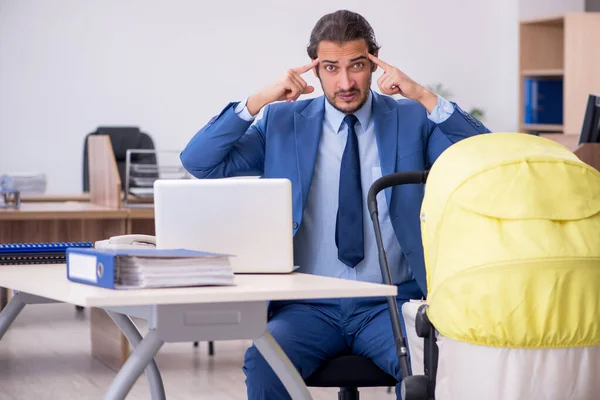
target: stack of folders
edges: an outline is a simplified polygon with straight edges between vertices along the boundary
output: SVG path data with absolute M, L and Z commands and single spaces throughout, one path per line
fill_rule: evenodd
M 42 173 L 11 173 L 9 174 L 0 174 L 0 186 L 6 190 L 11 189 L 17 190 L 22 193 L 39 193 L 37 194 L 45 193 L 47 185 L 46 175 Z
M 180 249 L 174 250 L 152 249 L 109 249 L 105 250 L 89 249 L 68 249 L 67 254 L 67 277 L 71 281 L 115 289 L 158 288 L 204 286 L 222 286 L 234 284 L 234 276 L 228 255 L 203 252 Z

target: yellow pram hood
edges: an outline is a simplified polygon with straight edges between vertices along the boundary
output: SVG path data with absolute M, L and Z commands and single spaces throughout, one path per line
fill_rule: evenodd
M 436 329 L 443 335 L 461 341 L 489 346 L 528 348 L 545 347 L 568 347 L 600 345 L 600 172 L 579 160 L 571 151 L 556 142 L 532 135 L 516 133 L 493 133 L 468 138 L 453 145 L 440 156 L 429 172 L 421 214 L 422 234 L 428 285 L 428 315 Z

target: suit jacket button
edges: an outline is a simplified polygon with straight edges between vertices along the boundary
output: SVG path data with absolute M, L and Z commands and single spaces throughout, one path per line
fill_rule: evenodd
M 297 222 L 293 222 L 293 229 L 297 229 L 298 227 L 298 223 Z

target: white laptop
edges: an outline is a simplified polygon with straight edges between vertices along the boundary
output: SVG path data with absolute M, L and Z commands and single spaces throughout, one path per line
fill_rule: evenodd
M 180 248 L 230 254 L 234 273 L 287 273 L 293 270 L 292 200 L 291 195 L 291 182 L 286 179 L 215 179 L 157 180 L 154 185 L 155 229 L 157 248 Z

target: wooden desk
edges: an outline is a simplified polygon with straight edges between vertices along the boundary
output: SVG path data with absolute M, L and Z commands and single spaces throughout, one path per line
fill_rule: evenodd
M 127 209 L 128 213 L 127 230 L 128 233 L 155 235 L 154 211 L 154 207 L 131 207 Z
M 84 202 L 90 202 L 91 198 L 89 193 L 75 193 L 73 194 L 40 194 L 36 195 L 32 194 L 23 194 L 21 197 L 21 202 L 65 202 L 69 201 Z
M 585 162 L 589 165 L 600 171 L 600 143 L 584 143 L 574 152 L 581 160 Z
M 281 380 L 293 399 L 309 400 L 311 396 L 301 377 L 267 329 L 267 301 L 275 300 L 372 297 L 395 296 L 398 288 L 392 286 L 303 274 L 247 274 L 235 276 L 235 286 L 133 290 L 111 290 L 67 281 L 64 264 L 51 266 L 35 265 L 3 266 L 0 270 L 0 285 L 11 287 L 19 291 L 0 315 L 0 338 L 26 304 L 38 304 L 55 301 L 104 308 L 122 329 L 125 334 L 135 335 L 136 351 L 122 367 L 106 393 L 106 399 L 123 400 L 145 368 L 150 385 L 151 399 L 165 399 L 163 384 L 154 357 L 165 342 L 190 342 L 200 340 L 229 340 L 252 339 L 261 353 Z M 142 341 L 131 320 L 126 315 L 147 319 L 151 328 Z
M 69 201 L 84 202 L 91 202 L 91 194 L 88 192 L 80 192 L 82 193 L 62 194 L 21 194 L 21 202 L 65 202 Z M 128 202 L 135 204 L 139 203 L 142 204 L 150 204 L 153 202 L 146 199 L 138 199 L 134 197 L 130 196 Z M 125 199 L 124 193 L 121 193 L 121 200 Z
M 22 203 L 20 209 L 0 209 L 0 221 L 2 221 L 2 228 L 0 232 L 0 243 L 64 242 L 81 241 L 96 241 L 110 236 L 126 233 L 127 210 L 116 210 L 84 202 L 53 202 L 47 203 L 35 202 L 33 203 Z
M 126 219 L 129 215 L 128 210 L 124 209 L 117 210 L 107 207 L 100 206 L 87 202 L 32 202 L 30 203 L 22 203 L 19 209 L 0 209 L 0 220 L 9 221 L 44 220 L 88 220 L 111 219 Z
M 90 193 L 77 193 L 73 194 L 56 194 L 26 195 L 22 196 L 21 201 L 22 203 L 21 210 L 28 212 L 30 217 L 37 211 L 42 211 L 46 210 L 52 212 L 57 207 L 61 207 L 66 210 L 77 210 L 77 206 L 59 206 L 58 203 L 73 202 L 89 203 L 91 199 Z M 137 202 L 135 198 L 129 200 L 134 206 L 128 207 L 121 207 L 122 211 L 127 212 L 127 221 L 124 233 L 140 233 L 154 235 L 154 211 L 153 204 L 143 200 L 139 201 L 140 207 L 136 206 Z M 44 205 L 40 207 L 29 206 L 24 203 L 39 203 Z M 84 206 L 78 210 L 86 210 Z M 3 239 L 0 235 L 0 243 Z M 104 208 L 104 210 L 109 210 L 109 208 Z M 123 193 L 120 197 L 123 198 Z
M 551 133 L 546 134 L 540 134 L 540 136 L 557 142 L 568 148 L 572 151 L 576 150 L 578 146 L 579 136 L 578 134 L 573 134 Z

